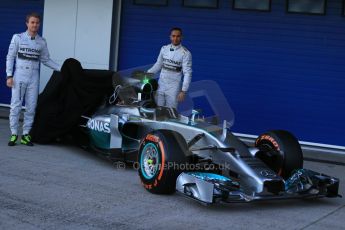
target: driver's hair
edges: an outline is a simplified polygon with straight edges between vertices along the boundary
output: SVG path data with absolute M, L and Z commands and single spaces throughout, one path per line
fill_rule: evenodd
M 38 13 L 34 12 L 32 12 L 26 15 L 26 22 L 29 22 L 29 19 L 32 17 L 40 19 L 38 20 L 41 21 L 41 17 Z
M 173 27 L 172 29 L 171 27 L 170 33 L 172 33 L 174 31 L 179 31 L 182 36 L 182 29 L 178 27 Z

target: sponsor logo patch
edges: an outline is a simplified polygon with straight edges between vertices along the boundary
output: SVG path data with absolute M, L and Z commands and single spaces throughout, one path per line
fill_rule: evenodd
M 275 178 L 276 176 L 276 175 L 273 171 L 267 170 L 263 170 L 260 172 L 262 176 L 269 178 Z
M 160 138 L 151 134 L 148 134 L 145 139 L 153 142 L 157 142 L 155 143 L 159 142 L 160 139 L 158 139 Z
M 92 130 L 100 132 L 109 133 L 110 133 L 110 124 L 106 122 L 101 121 L 93 119 L 90 119 L 87 123 L 87 127 Z
M 279 145 L 276 140 L 272 137 L 268 135 L 262 135 L 256 142 L 256 144 L 261 141 L 264 140 L 266 140 L 272 143 L 275 148 L 279 151 L 280 151 L 280 149 Z

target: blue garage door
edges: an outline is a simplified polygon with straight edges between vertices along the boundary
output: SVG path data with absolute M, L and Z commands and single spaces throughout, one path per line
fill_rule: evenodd
M 0 104 L 9 104 L 10 102 L 11 93 L 10 89 L 6 87 L 5 81 L 6 75 L 6 56 L 8 51 L 8 47 L 13 34 L 22 32 L 26 30 L 25 19 L 26 15 L 30 12 L 37 12 L 43 14 L 44 0 L 0 0 L 0 19 L 1 23 L 0 32 L 0 74 L 1 78 L 0 89 Z
M 175 26 L 183 27 L 185 34 L 184 45 L 193 53 L 193 80 L 212 79 L 220 84 L 236 115 L 236 121 L 232 131 L 257 135 L 269 129 L 285 129 L 291 131 L 302 141 L 345 146 L 345 68 L 345 17 L 341 16 L 342 4 L 340 0 L 328 0 L 326 15 L 289 14 L 285 12 L 285 1 L 272 0 L 271 12 L 232 10 L 232 0 L 219 0 L 219 9 L 184 8 L 181 1 L 170 0 L 168 6 L 159 7 L 135 5 L 130 1 L 123 1 L 122 19 L 119 58 L 119 68 L 122 69 L 154 62 L 162 45 L 169 42 L 168 38 L 169 28 Z

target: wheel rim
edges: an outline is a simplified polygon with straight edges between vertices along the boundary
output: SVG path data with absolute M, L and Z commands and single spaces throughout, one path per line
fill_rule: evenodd
M 149 143 L 144 146 L 144 147 L 141 154 L 141 171 L 143 176 L 147 179 L 151 179 L 157 174 L 159 167 L 159 153 L 157 147 L 153 143 Z
M 282 176 L 283 172 L 284 156 L 281 151 L 277 150 L 277 148 L 270 142 L 266 140 L 264 140 L 259 144 L 264 151 L 264 152 L 268 152 L 275 153 L 272 159 L 272 156 L 270 157 L 263 155 L 260 157 L 262 161 L 263 161 L 274 171 L 279 175 Z

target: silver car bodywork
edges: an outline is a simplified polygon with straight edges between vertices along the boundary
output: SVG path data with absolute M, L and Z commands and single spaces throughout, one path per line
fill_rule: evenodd
M 328 177 L 328 184 L 317 192 L 293 193 L 284 192 L 285 180 L 268 167 L 259 159 L 255 157 L 259 149 L 248 146 L 230 132 L 230 128 L 234 121 L 233 113 L 218 85 L 212 81 L 201 81 L 192 84 L 184 106 L 178 114 L 176 110 L 169 108 L 159 108 L 152 106 L 145 106 L 145 100 L 141 100 L 141 92 L 146 86 L 136 79 L 131 78 L 131 70 L 124 73 L 116 73 L 124 79 L 125 84 L 133 86 L 131 103 L 123 103 L 122 99 L 102 107 L 91 117 L 87 117 L 84 125 L 90 136 L 90 141 L 94 148 L 100 151 L 112 153 L 114 157 L 127 161 L 134 161 L 141 141 L 148 132 L 161 129 L 174 131 L 180 133 L 188 144 L 190 153 L 205 162 L 209 162 L 218 166 L 225 166 L 221 169 L 226 175 L 224 180 L 217 178 L 206 179 L 202 176 L 197 176 L 192 173 L 181 173 L 176 182 L 176 189 L 179 193 L 204 203 L 213 203 L 219 200 L 226 202 L 245 202 L 257 200 L 313 197 L 337 195 L 337 187 L 339 182 L 336 178 Z M 200 111 L 196 111 L 192 102 L 195 97 L 205 97 L 213 111 L 213 117 L 203 117 Z M 330 187 L 336 191 L 331 194 L 326 189 Z M 236 176 L 235 182 L 230 178 L 230 173 Z M 227 183 L 222 186 L 222 181 Z M 132 153 L 134 157 L 129 157 Z

